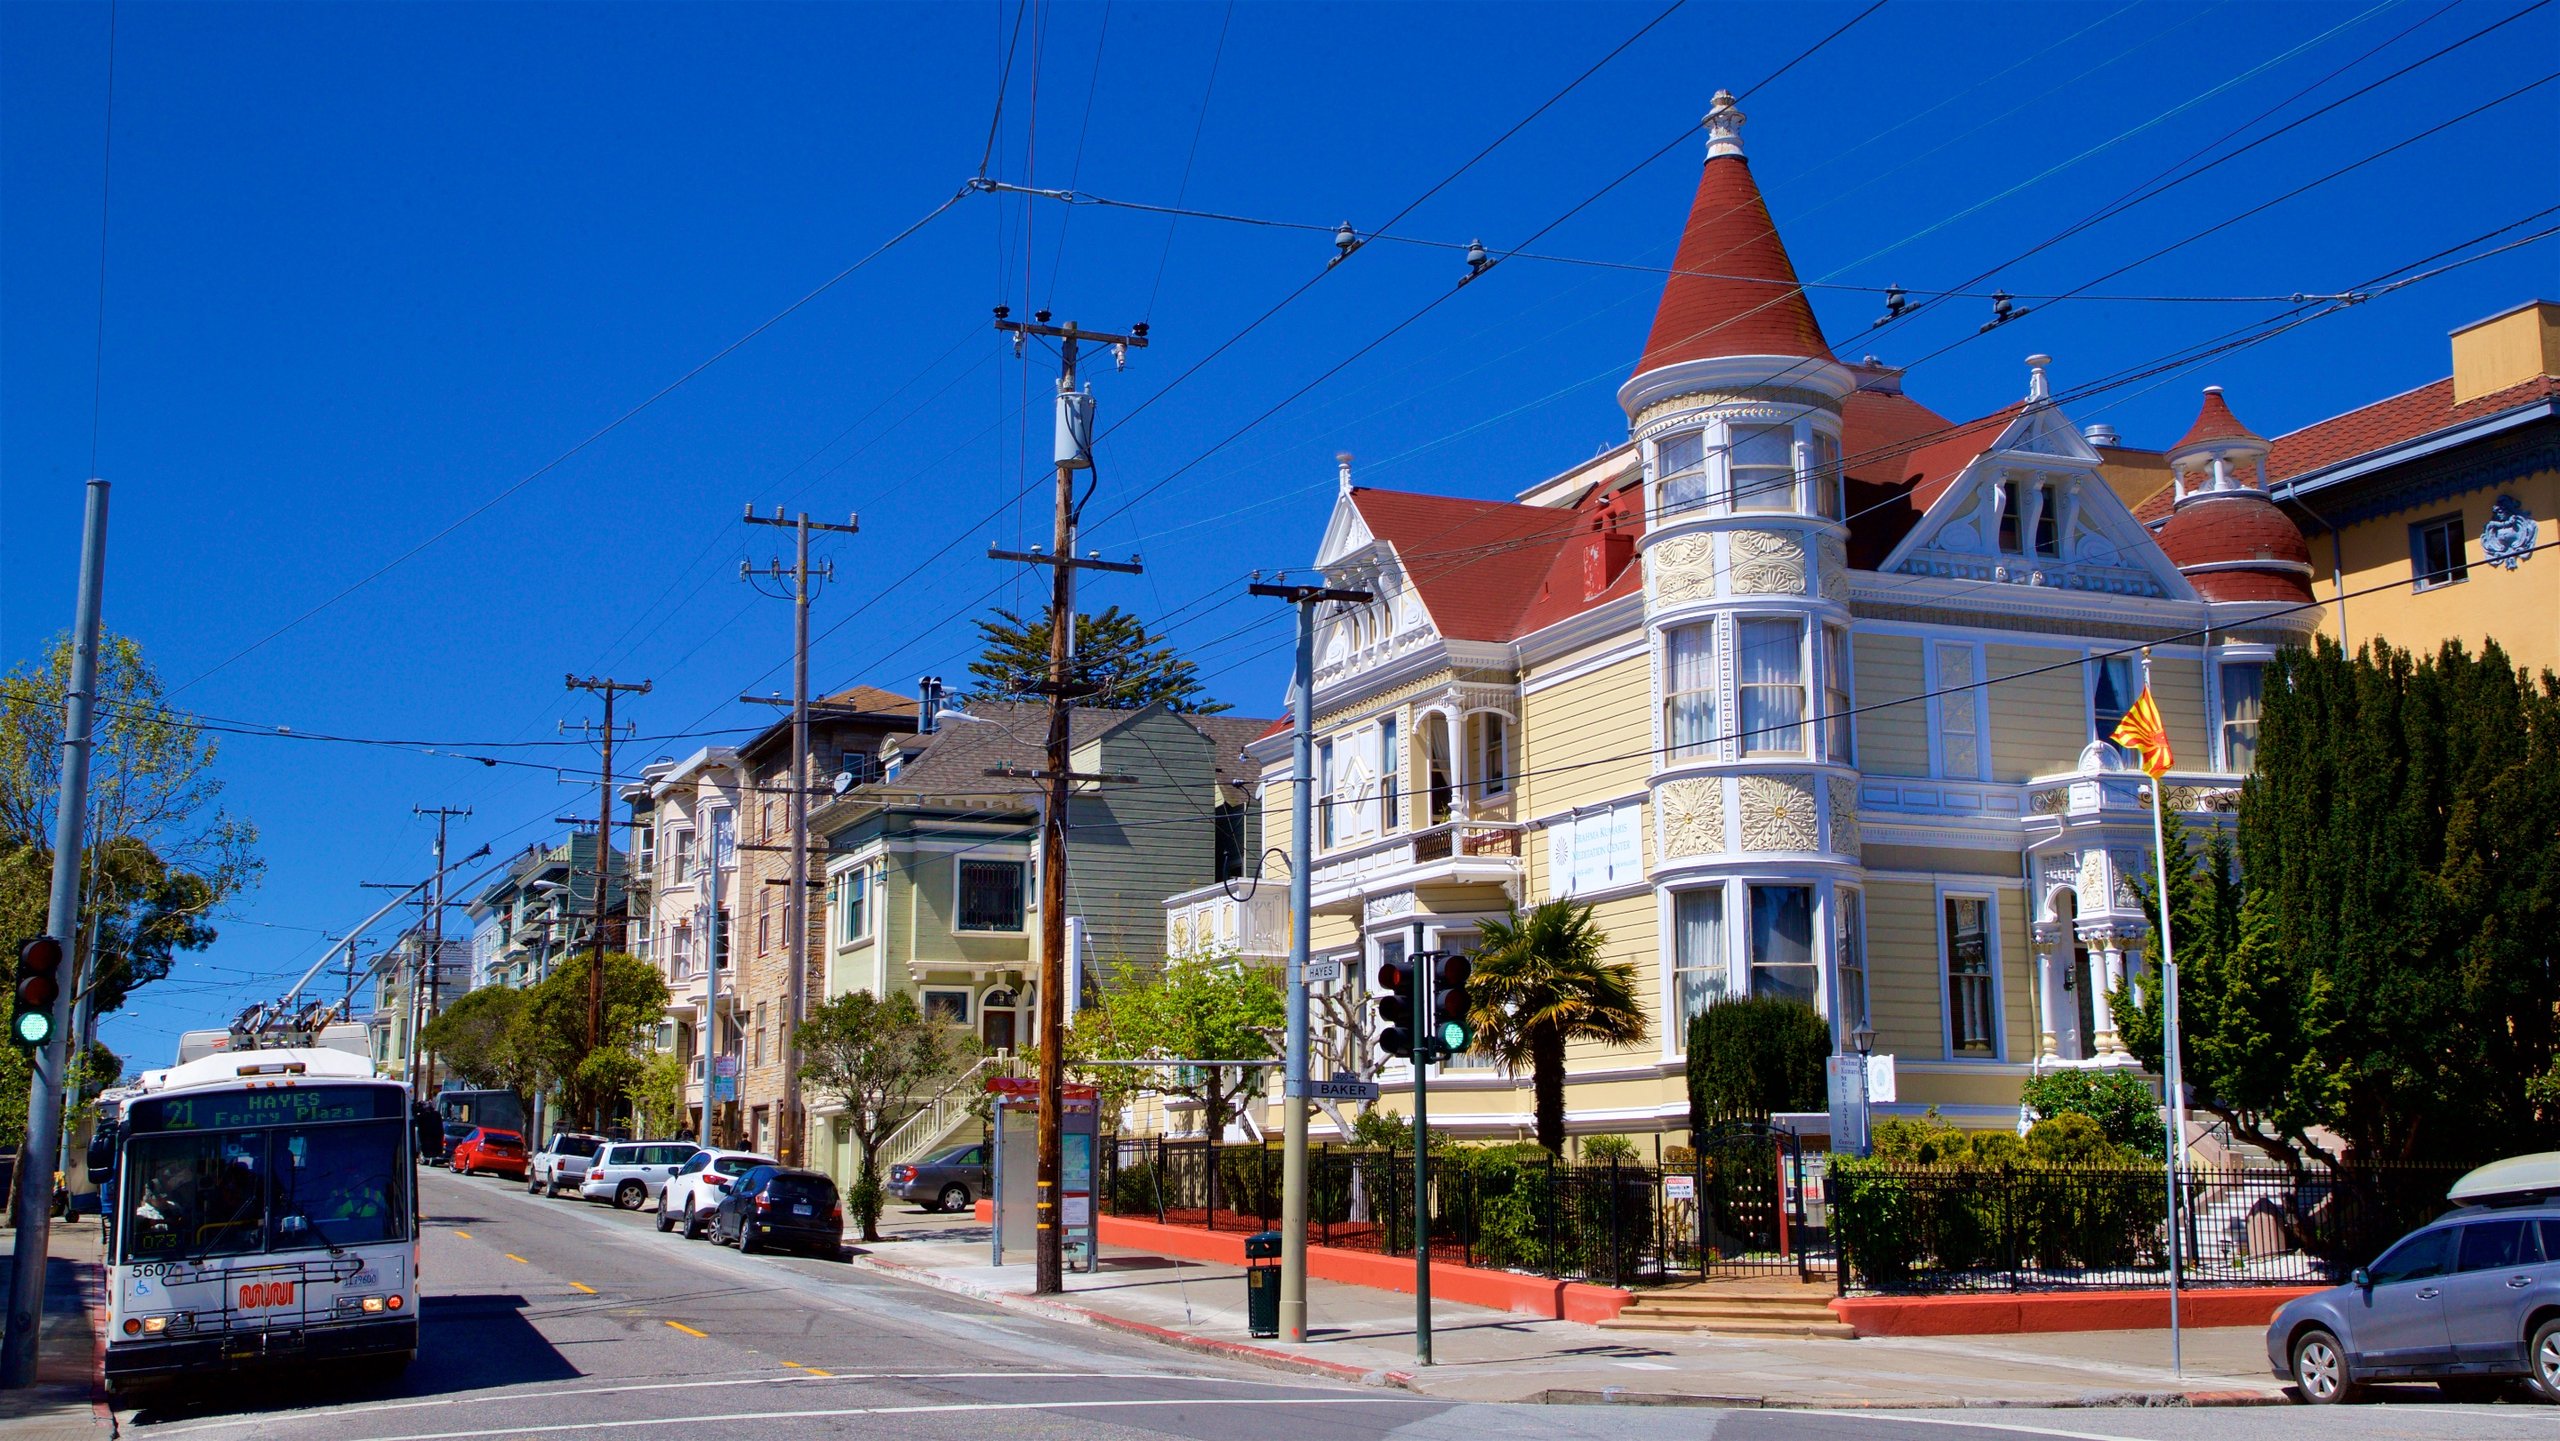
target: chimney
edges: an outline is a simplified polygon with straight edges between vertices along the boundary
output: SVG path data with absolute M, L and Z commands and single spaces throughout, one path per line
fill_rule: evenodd
M 918 733 L 930 735 L 935 732 L 937 724 L 935 717 L 942 708 L 944 700 L 944 683 L 939 676 L 920 677 L 918 688 L 919 694 Z
M 1584 544 L 1583 569 L 1583 592 L 1585 601 L 1598 599 L 1623 572 L 1634 556 L 1635 536 L 1615 525 L 1618 513 L 1614 507 L 1593 516 L 1590 533 Z
M 2455 330 L 2451 337 L 2454 403 L 2460 404 L 2546 376 L 2560 376 L 2560 303 L 2536 300 Z

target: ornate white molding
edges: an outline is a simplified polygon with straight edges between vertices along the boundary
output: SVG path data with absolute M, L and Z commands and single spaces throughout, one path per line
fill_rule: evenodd
M 1805 548 L 1801 537 L 1785 532 L 1742 530 L 1731 533 L 1731 589 L 1735 594 L 1776 595 L 1797 595 L 1805 593 Z
M 1852 778 L 1834 775 L 1825 779 L 1831 831 L 1831 850 L 1837 854 L 1856 855 L 1862 853 L 1862 837 L 1857 812 L 1857 783 Z
M 1717 594 L 1717 571 L 1714 536 L 1707 534 L 1692 534 L 1668 540 L 1647 550 L 1644 558 L 1653 601 L 1664 603 L 1710 598 Z
M 1728 849 L 1722 781 L 1715 778 L 1690 778 L 1664 782 L 1653 791 L 1657 824 L 1657 858 L 1661 860 L 1716 854 Z
M 1804 772 L 1746 775 L 1739 778 L 1741 848 L 1748 851 L 1813 851 L 1819 848 L 1812 777 Z
M 1849 593 L 1848 571 L 1844 542 L 1836 536 L 1824 535 L 1818 541 L 1819 591 L 1821 598 L 1846 605 Z

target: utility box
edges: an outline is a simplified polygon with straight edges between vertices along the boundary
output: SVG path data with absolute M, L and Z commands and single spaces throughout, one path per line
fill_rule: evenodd
M 1255 1338 L 1275 1338 L 1279 1335 L 1280 1263 L 1283 1236 L 1274 1230 L 1248 1236 L 1245 1242 L 1249 1334 Z
M 1057 421 L 1053 461 L 1061 469 L 1090 469 L 1094 414 L 1094 397 L 1088 389 L 1083 391 L 1062 391 L 1058 396 Z

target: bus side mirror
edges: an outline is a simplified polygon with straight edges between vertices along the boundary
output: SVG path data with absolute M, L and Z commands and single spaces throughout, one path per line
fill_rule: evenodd
M 114 1158 L 114 1147 L 111 1139 L 103 1134 L 91 1139 L 87 1150 L 85 1163 L 88 1171 L 88 1179 L 92 1185 L 102 1185 L 108 1173 L 112 1170 Z

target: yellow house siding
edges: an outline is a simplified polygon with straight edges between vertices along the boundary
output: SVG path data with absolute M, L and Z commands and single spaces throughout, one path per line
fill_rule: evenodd
M 1571 680 L 1523 694 L 1520 732 L 1521 812 L 1525 817 L 1541 817 L 1643 790 L 1651 772 L 1650 670 L 1648 656 L 1639 653 Z
M 2537 522 L 2544 545 L 2560 534 L 2560 471 L 2544 471 L 2490 488 L 2349 525 L 2338 539 L 2344 560 L 2345 626 L 2350 643 L 2359 647 L 2378 637 L 2400 648 L 2431 654 L 2446 640 L 2459 640 L 2476 655 L 2486 639 L 2495 639 L 2514 662 L 2534 673 L 2560 667 L 2560 570 L 2538 555 L 2510 570 L 2484 564 L 2478 538 L 2498 495 L 2511 495 Z M 2410 525 L 2457 513 L 2469 568 L 2465 580 L 2420 591 L 2402 583 L 2412 576 Z M 2323 533 L 2311 537 L 2318 596 L 2333 603 L 2321 618 L 2324 632 L 2336 637 L 2338 595 L 2329 537 Z
M 1911 636 L 1859 633 L 1854 638 L 1855 697 L 1861 712 L 1856 719 L 1857 755 L 1862 771 L 1886 775 L 1929 776 L 1928 703 L 1917 699 L 1925 689 L 1921 641 Z
M 1878 1052 L 1936 1058 L 1944 1053 L 1934 886 L 1928 884 L 1870 880 L 1866 892 L 1871 1008 Z
M 1606 937 L 1602 960 L 1631 963 L 1635 970 L 1635 990 L 1652 1014 L 1657 1032 L 1645 1042 L 1630 1048 L 1589 1041 L 1572 1043 L 1567 1050 L 1568 1072 L 1613 1069 L 1659 1058 L 1663 1049 L 1661 1029 L 1667 1023 L 1659 1001 L 1662 995 L 1657 901 L 1649 889 L 1643 893 L 1596 903 L 1592 919 Z M 1675 1050 L 1681 1040 L 1673 1038 Z
M 2167 726 L 2177 767 L 2182 770 L 2208 769 L 2213 765 L 2206 722 L 2202 663 L 2199 659 L 2155 656 L 2151 665 L 2154 696 Z
M 2000 967 L 2005 1049 L 2004 1059 L 2014 1062 L 2032 1061 L 2037 1053 L 2038 1018 L 2036 1011 L 2035 965 L 2030 910 L 2023 891 L 2011 889 L 1998 892 L 1996 904 L 2000 912 Z
M 2088 739 L 2087 695 L 2078 650 L 1994 644 L 1985 647 L 1988 677 L 1993 681 L 1986 694 L 1992 746 L 1992 780 L 2006 782 L 2022 781 L 2033 775 L 2071 771 Z M 2060 667 L 2037 674 L 2025 674 L 2049 666 Z

